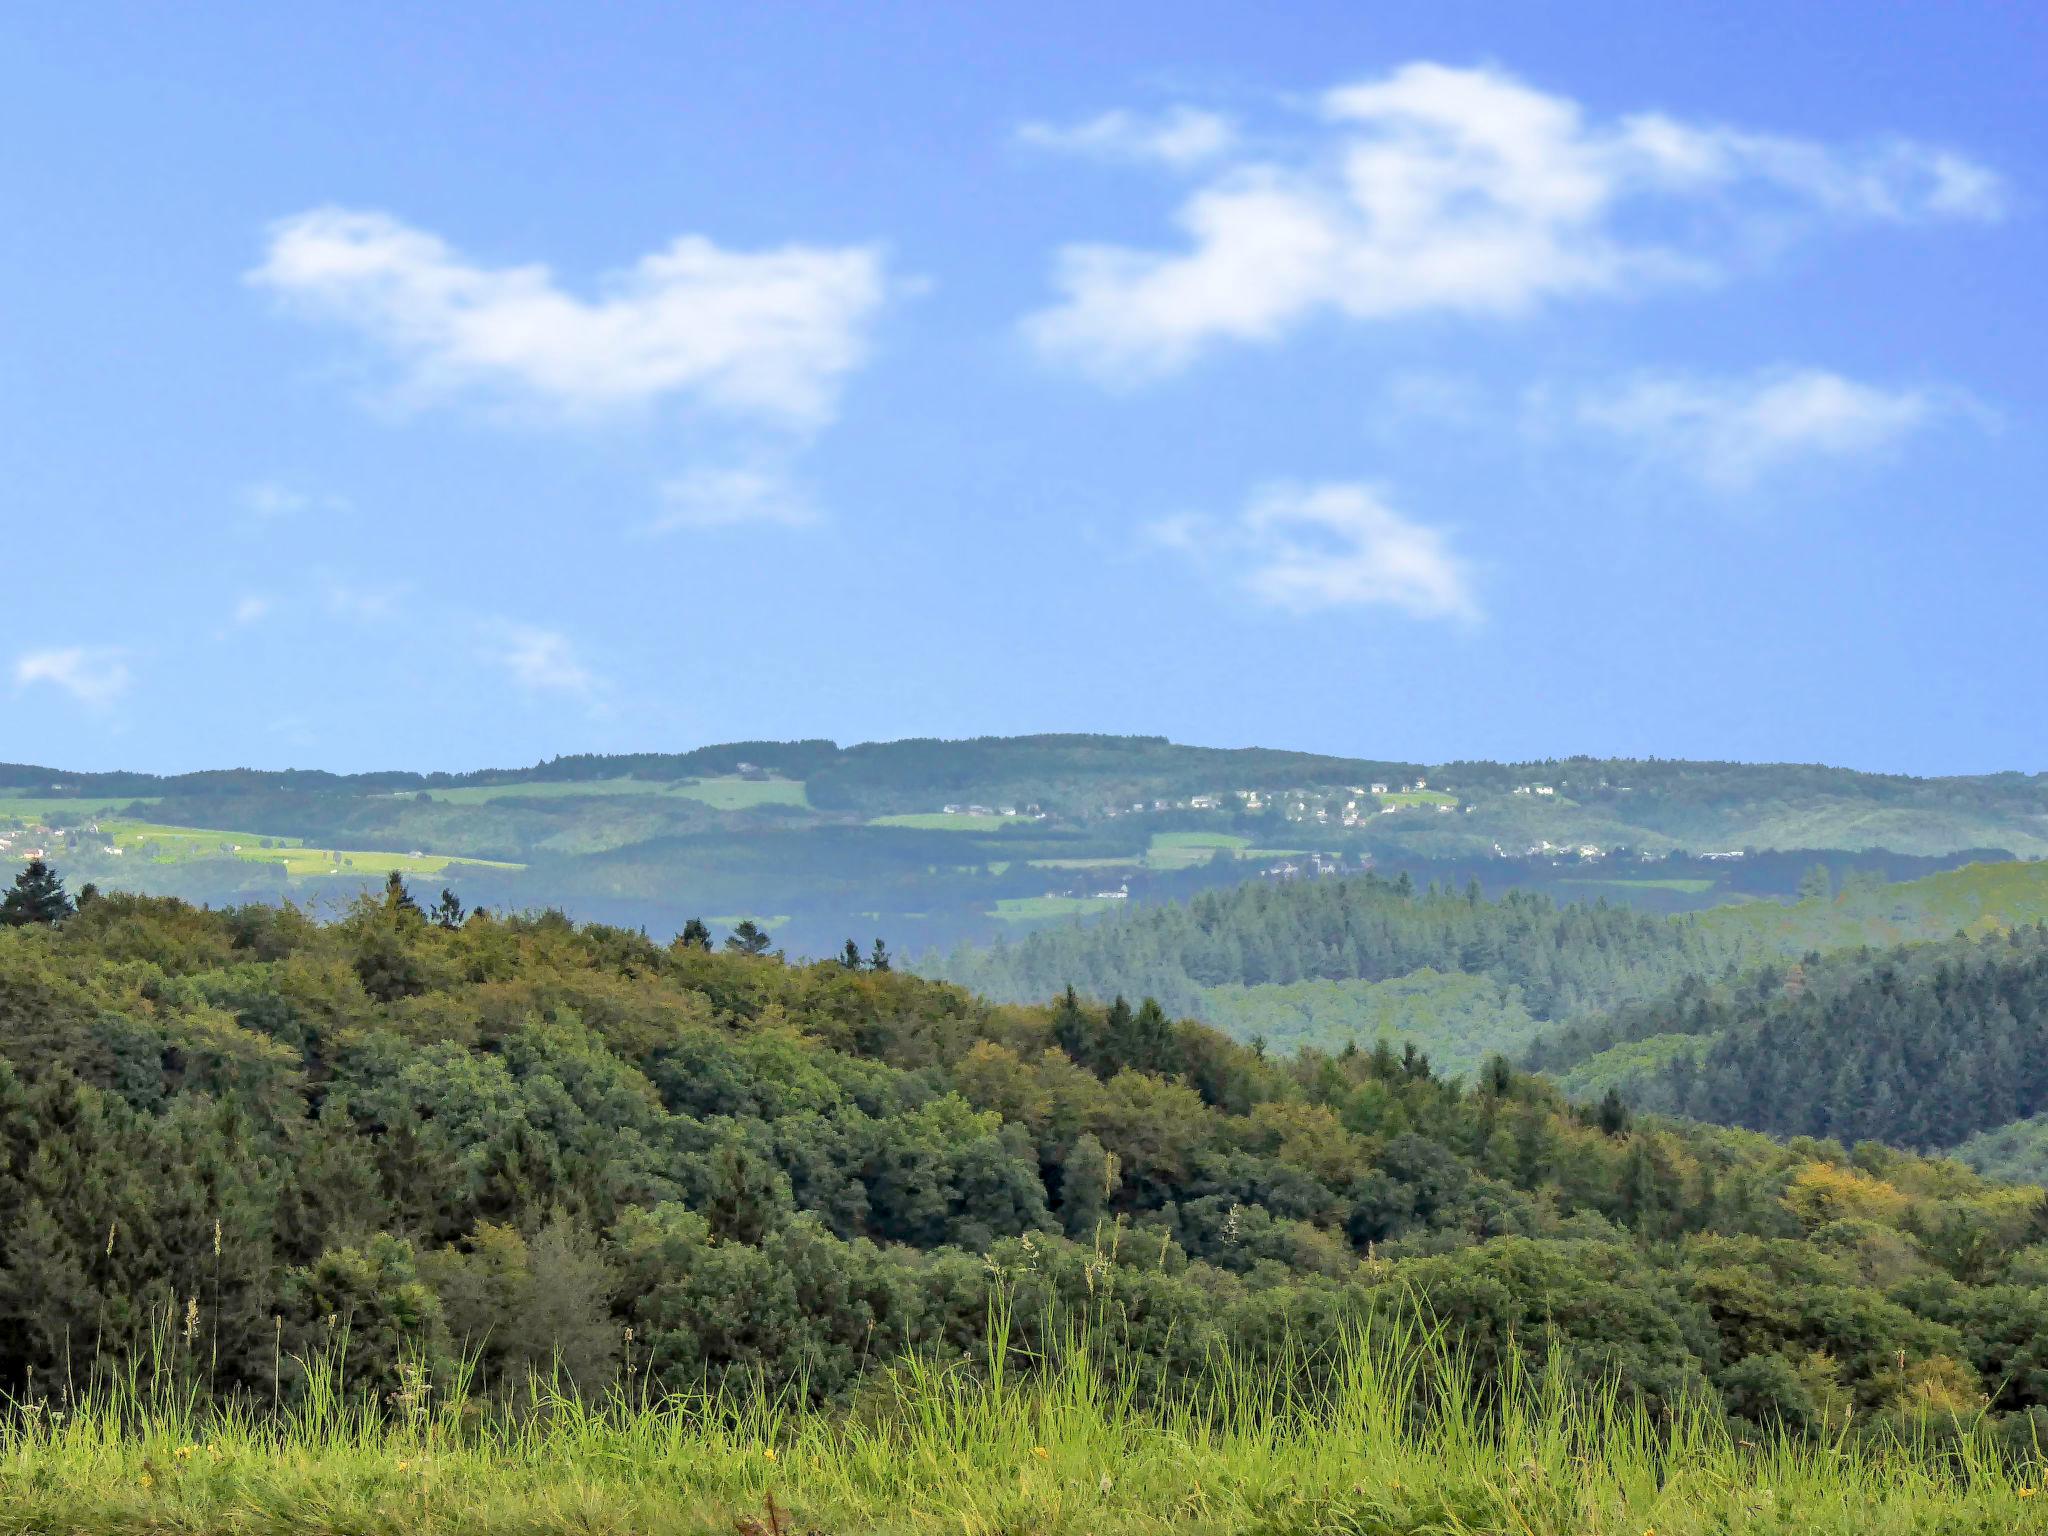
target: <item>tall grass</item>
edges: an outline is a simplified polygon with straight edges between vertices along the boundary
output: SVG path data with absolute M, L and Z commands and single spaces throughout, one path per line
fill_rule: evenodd
M 1656 1421 L 1611 1395 L 1589 1399 L 1569 1386 L 1562 1366 L 1482 1383 L 1439 1336 L 1401 1328 L 1357 1329 L 1323 1357 L 1276 1370 L 1229 1357 L 1141 1411 L 1131 1375 L 1101 1363 L 1084 1327 L 1067 1331 L 1050 1357 L 1020 1359 L 999 1312 L 988 1364 L 906 1360 L 849 1410 L 804 1410 L 796 1388 L 590 1402 L 537 1379 L 517 1412 L 471 1400 L 463 1382 L 414 1382 L 381 1403 L 346 1395 L 337 1359 L 313 1360 L 294 1406 L 205 1406 L 205 1398 L 131 1373 L 69 1408 L 17 1403 L 0 1426 L 0 1534 L 16 1532 L 740 1532 L 744 1536 L 881 1531 L 952 1533 L 1184 1531 L 1398 1533 L 2015 1532 L 2048 1530 L 2048 1505 L 1973 1432 L 1942 1449 L 1737 1441 L 1711 1416 L 1681 1412 Z

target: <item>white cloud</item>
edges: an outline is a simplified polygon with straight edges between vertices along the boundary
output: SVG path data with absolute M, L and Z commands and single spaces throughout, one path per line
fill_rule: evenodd
M 272 228 L 267 253 L 250 280 L 317 315 L 353 328 L 392 355 L 412 392 L 429 398 L 469 390 L 531 400 L 578 416 L 678 397 L 730 412 L 803 425 L 829 418 L 843 377 L 864 360 L 867 324 L 884 297 L 883 260 L 875 248 L 790 246 L 756 252 L 727 251 L 701 236 L 684 235 L 607 280 L 596 298 L 566 292 L 546 265 L 491 267 L 468 261 L 441 239 L 382 213 L 329 207 L 287 218 Z
M 1860 458 L 1881 453 L 1925 425 L 1937 414 L 1942 402 L 1924 390 L 1886 388 L 1860 383 L 1829 371 L 1776 370 L 1743 378 L 1703 378 L 1668 375 L 1641 376 L 1610 390 L 1580 397 L 1574 414 L 1578 423 L 1631 441 L 1649 456 L 1674 465 L 1719 490 L 1744 490 L 1772 472 L 1804 460 Z
M 232 618 L 235 625 L 245 627 L 261 621 L 272 611 L 274 604 L 269 597 L 258 594 L 248 594 L 238 600 L 232 612 Z
M 665 482 L 660 489 L 663 511 L 651 527 L 658 532 L 686 529 L 712 529 L 746 525 L 804 526 L 817 521 L 817 512 L 803 491 L 775 472 L 746 468 L 706 468 Z
M 245 486 L 241 494 L 243 508 L 256 516 L 268 519 L 295 516 L 309 512 L 340 513 L 350 510 L 352 504 L 345 497 L 304 491 L 279 482 L 265 481 Z
M 494 619 L 478 627 L 484 658 L 506 671 L 517 686 L 531 692 L 559 693 L 594 702 L 607 690 L 608 683 L 581 660 L 572 641 L 561 632 L 534 625 Z
M 13 669 L 17 688 L 41 683 L 58 687 L 89 707 L 109 707 L 130 685 L 131 675 L 121 650 L 103 647 L 66 647 L 27 653 L 18 658 Z
M 330 578 L 325 582 L 324 599 L 326 610 L 336 617 L 358 623 L 375 624 L 391 620 L 397 616 L 401 599 L 407 594 L 404 586 L 369 587 Z
M 1297 613 L 1352 607 L 1388 606 L 1416 618 L 1476 621 L 1482 616 L 1469 566 L 1450 549 L 1443 531 L 1402 518 L 1372 486 L 1342 482 L 1310 486 L 1275 486 L 1258 493 L 1233 522 L 1182 515 L 1154 524 L 1149 531 L 1156 542 L 1220 571 L 1226 571 L 1257 600 Z
M 1420 63 L 1324 95 L 1316 124 L 1281 153 L 1229 158 L 1209 172 L 1174 213 L 1185 242 L 1168 251 L 1082 243 L 1061 249 L 1055 267 L 1059 303 L 1026 319 L 1027 336 L 1047 355 L 1124 384 L 1180 369 L 1217 342 L 1271 342 L 1320 312 L 1372 322 L 1426 314 L 1513 315 L 1561 298 L 1619 293 L 1722 276 L 1734 235 L 1754 221 L 1803 218 L 1897 222 L 2001 216 L 2004 190 L 1996 173 L 1948 151 L 1904 140 L 1847 148 L 1649 115 L 1594 122 L 1573 99 L 1539 91 L 1499 71 Z
M 1157 163 L 1182 169 L 1215 159 L 1236 146 L 1236 126 L 1225 116 L 1180 105 L 1163 113 L 1149 116 L 1122 110 L 1109 111 L 1073 125 L 1027 122 L 1018 131 L 1019 140 L 1034 147 L 1108 160 Z

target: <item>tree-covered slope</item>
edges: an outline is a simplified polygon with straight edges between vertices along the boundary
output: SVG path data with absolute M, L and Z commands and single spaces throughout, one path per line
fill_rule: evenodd
M 523 768 L 454 773 L 213 770 L 163 776 L 0 766 L 0 864 L 35 849 L 101 886 L 210 902 L 347 900 L 395 866 L 422 876 L 454 869 L 470 898 L 498 908 L 559 908 L 577 917 L 672 933 L 691 915 L 752 916 L 798 952 L 824 954 L 878 931 L 915 950 L 984 942 L 1111 901 L 1156 905 L 1295 865 L 1409 871 L 1417 881 L 1542 889 L 1563 901 L 1601 897 L 1664 913 L 1792 894 L 1814 861 L 1895 880 L 1963 860 L 2048 853 L 2048 779 L 2013 774 L 1927 780 L 1810 766 L 1583 759 L 1426 765 L 1262 748 L 1221 751 L 1151 737 L 1046 735 L 839 745 L 828 741 L 739 742 L 685 752 L 566 756 Z
M 1727 982 L 1691 978 L 1667 995 L 1572 1024 L 1541 1039 L 1528 1058 L 1584 1093 L 1614 1088 L 1630 1103 L 1783 1134 L 1882 1140 L 1896 1145 L 1942 1148 L 2048 1110 L 2048 926 L 1885 949 L 1814 957 L 1790 968 L 1767 967 Z
M 1042 930 L 1013 945 L 961 950 L 928 962 L 931 973 L 1007 1002 L 1042 999 L 1070 985 L 1091 996 L 1150 994 L 1183 1012 L 1199 1012 L 1206 988 L 1284 986 L 1310 981 L 1385 981 L 1423 970 L 1483 975 L 1519 990 L 1522 1004 L 1533 1018 L 1554 1018 L 1660 988 L 1686 975 L 1724 970 L 1750 950 L 1756 939 L 1745 930 L 1722 934 L 1694 919 L 1665 920 L 1604 903 L 1559 905 L 1544 896 L 1512 891 L 1494 901 L 1477 889 L 1418 891 L 1408 879 L 1386 880 L 1369 873 L 1361 878 L 1248 884 L 1169 906 L 1141 908 L 1091 923 Z
M 1956 1165 L 1574 1109 L 1551 1084 L 1492 1063 L 1468 1088 L 1391 1049 L 1268 1060 L 1156 1007 L 1008 1007 L 902 973 L 711 950 L 556 918 L 428 917 L 396 886 L 326 925 L 288 907 L 203 911 L 172 901 L 105 895 L 60 921 L 0 928 L 0 1379 L 11 1393 L 157 1353 L 199 1393 L 303 1394 L 302 1368 L 344 1337 L 351 1382 L 403 1394 L 468 1349 L 492 1391 L 558 1365 L 583 1389 L 769 1379 L 837 1400 L 906 1352 L 953 1359 L 982 1350 L 997 1286 L 1030 1348 L 1045 1322 L 1114 1304 L 1109 1343 L 1145 1383 L 1171 1381 L 1224 1346 L 1315 1348 L 1360 1317 L 1423 1312 L 1448 1325 L 1483 1374 L 1512 1352 L 1561 1350 L 1579 1379 L 1816 1428 L 1984 1402 L 2015 1435 L 2048 1403 L 2048 1252 L 2040 1192 L 1985 1184 Z

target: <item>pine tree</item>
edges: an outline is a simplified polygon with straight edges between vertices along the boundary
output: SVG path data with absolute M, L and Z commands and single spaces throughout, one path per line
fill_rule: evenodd
M 1071 983 L 1054 1005 L 1051 1023 L 1051 1035 L 1054 1043 L 1076 1064 L 1087 1065 L 1093 1058 L 1093 1031 Z
M 0 902 L 0 925 L 20 927 L 33 925 L 54 926 L 73 914 L 74 908 L 58 874 L 41 859 L 34 859 L 25 866 Z
M 422 915 L 420 907 L 411 895 L 399 871 L 393 869 L 388 876 L 385 890 L 384 903 L 387 909 L 400 914 Z
M 707 951 L 711 948 L 711 937 L 709 927 L 699 918 L 693 917 L 687 921 L 679 937 L 681 947 Z
M 859 971 L 863 964 L 861 952 L 856 942 L 850 938 L 845 941 L 838 963 L 847 971 Z
M 466 914 L 462 904 L 450 888 L 444 888 L 437 903 L 431 908 L 428 915 L 437 926 L 446 930 L 453 930 L 462 927 Z
M 883 940 L 878 936 L 874 941 L 867 963 L 870 970 L 877 972 L 886 972 L 891 970 L 891 959 Z
M 724 942 L 725 950 L 750 956 L 760 956 L 767 952 L 772 941 L 770 935 L 751 919 L 742 919 Z

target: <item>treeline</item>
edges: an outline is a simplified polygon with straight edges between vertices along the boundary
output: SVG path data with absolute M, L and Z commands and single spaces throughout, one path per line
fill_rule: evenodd
M 1002 1001 L 1044 1000 L 1070 984 L 1088 996 L 1152 995 L 1177 1012 L 1199 1013 L 1205 988 L 1327 981 L 1383 981 L 1425 969 L 1485 976 L 1520 990 L 1519 1006 L 1536 1019 L 1553 1019 L 1664 989 L 1686 975 L 1724 972 L 1755 949 L 1756 938 L 1681 918 L 1660 918 L 1603 903 L 1559 906 L 1546 896 L 1517 890 L 1487 901 L 1474 881 L 1462 890 L 1417 888 L 1406 874 L 1391 881 L 1371 873 L 1356 879 L 1250 883 L 1198 895 L 1184 905 L 1146 907 L 1090 923 L 1045 929 L 1014 944 L 959 949 L 923 963 L 927 972 Z
M 1612 1086 L 1634 1104 L 1777 1133 L 1877 1140 L 1917 1148 L 1951 1148 L 1972 1135 L 2048 1110 L 2048 927 L 2034 925 L 1997 934 L 1818 957 L 1789 968 L 1767 966 L 1726 984 L 1689 978 L 1663 999 L 1620 1006 L 1605 1017 L 1581 1021 L 1538 1041 L 1528 1057 L 1531 1066 L 1572 1073 L 1583 1086 Z
M 329 925 L 287 906 L 204 912 L 172 900 L 30 892 L 0 930 L 0 1386 L 17 1397 L 50 1395 L 146 1355 L 185 1373 L 193 1393 L 264 1398 L 306 1391 L 305 1360 L 341 1359 L 351 1387 L 414 1398 L 466 1353 L 495 1391 L 558 1368 L 584 1390 L 770 1381 L 840 1401 L 905 1352 L 978 1359 L 993 1297 L 1008 1296 L 1029 1349 L 1048 1320 L 1097 1315 L 1105 1342 L 1155 1385 L 1200 1366 L 1223 1341 L 1304 1363 L 1349 1320 L 1390 1312 L 1442 1321 L 1486 1372 L 1512 1351 L 1560 1351 L 1587 1386 L 1611 1379 L 1657 1403 L 1699 1395 L 1744 1418 L 1812 1428 L 1938 1422 L 1985 1407 L 2022 1448 L 2048 1427 L 2048 1216 L 2040 1195 L 1884 1150 L 1634 1120 L 1618 1102 L 1580 1110 L 1548 1082 L 1490 1061 L 1468 1086 L 1393 1048 L 1268 1060 L 1148 1002 L 1007 1007 L 867 962 L 805 964 L 562 920 L 422 909 L 397 881 Z

